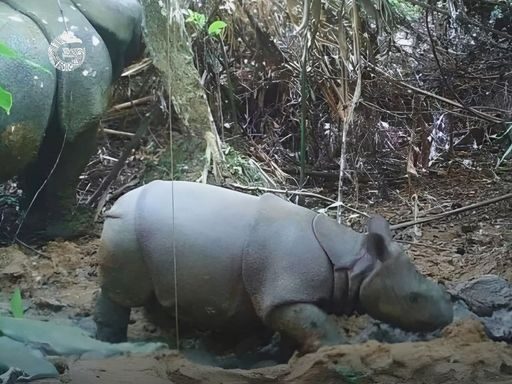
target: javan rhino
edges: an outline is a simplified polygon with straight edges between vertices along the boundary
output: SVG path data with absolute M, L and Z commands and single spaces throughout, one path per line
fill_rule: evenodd
M 286 201 L 272 194 L 257 197 L 216 186 L 182 181 L 154 181 L 122 196 L 106 214 L 99 251 L 101 262 L 101 293 L 96 304 L 95 315 L 98 339 L 119 343 L 126 339 L 131 307 L 144 306 L 153 295 L 164 308 L 174 308 L 176 283 L 179 321 L 200 329 L 233 331 L 259 322 L 301 344 L 304 351 L 311 351 L 324 344 L 343 342 L 329 314 L 351 314 L 356 310 L 405 330 L 430 331 L 444 327 L 452 321 L 453 313 L 449 296 L 440 286 L 420 274 L 401 248 L 392 240 L 389 225 L 383 217 L 376 216 L 369 221 L 367 234 L 362 234 L 339 224 L 332 218 Z M 177 266 L 176 281 L 174 277 L 174 262 Z
M 0 0 L 0 41 L 24 59 L 0 56 L 0 86 L 13 94 L 13 104 L 9 115 L 0 108 L 0 184 L 18 175 L 24 192 L 25 208 L 50 174 L 51 174 L 34 207 L 34 217 L 43 217 L 43 227 L 56 234 L 64 235 L 67 228 L 57 223 L 67 223 L 75 201 L 75 193 L 79 175 L 96 149 L 96 135 L 100 116 L 105 112 L 109 102 L 111 85 L 127 62 L 136 56 L 140 50 L 142 22 L 142 8 L 136 0 Z M 62 40 L 62 32 L 72 32 L 77 40 L 69 40 L 67 44 Z

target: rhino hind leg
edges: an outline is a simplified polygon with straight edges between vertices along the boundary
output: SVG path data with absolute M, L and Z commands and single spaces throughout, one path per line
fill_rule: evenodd
M 127 332 L 130 316 L 131 309 L 120 305 L 107 297 L 107 295 L 102 292 L 99 296 L 95 306 L 94 319 L 97 325 L 96 338 L 102 341 L 114 343 L 125 342 L 127 339 Z
M 92 122 L 79 134 L 74 137 L 72 141 L 66 141 L 60 158 L 57 164 L 54 172 L 48 182 L 48 189 L 46 193 L 48 202 L 48 217 L 47 234 L 52 237 L 58 236 L 63 237 L 70 237 L 89 234 L 93 218 L 93 210 L 89 208 L 77 206 L 76 193 L 79 182 L 79 178 L 81 174 L 85 169 L 90 159 L 94 154 L 96 150 L 97 130 L 98 126 L 96 122 Z
M 343 338 L 339 332 L 334 322 L 320 309 L 312 304 L 304 304 L 300 303 L 280 306 L 272 310 L 268 319 L 270 327 L 274 330 L 293 340 L 301 346 L 301 352 L 306 353 L 315 351 L 321 346 L 339 344 L 343 343 Z
M 78 185 L 80 175 L 90 158 L 95 152 L 97 125 L 91 125 L 88 129 L 78 135 L 71 141 L 66 140 L 63 147 L 62 143 L 65 138 L 57 130 L 55 126 L 51 126 L 47 135 L 44 139 L 38 158 L 27 170 L 22 179 L 22 183 L 24 191 L 24 209 L 31 208 L 27 213 L 27 221 L 24 230 L 29 233 L 35 228 L 40 228 L 46 236 L 51 238 L 56 237 L 69 238 L 86 234 L 90 231 L 93 216 L 92 211 L 76 206 L 76 189 Z M 32 203 L 33 198 L 37 199 Z

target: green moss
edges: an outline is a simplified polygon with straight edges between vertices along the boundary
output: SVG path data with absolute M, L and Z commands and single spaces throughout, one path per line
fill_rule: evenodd
M 237 183 L 248 185 L 254 185 L 265 186 L 265 182 L 260 169 L 246 156 L 243 155 L 232 147 L 225 145 L 223 147 L 223 151 L 225 158 L 225 165 L 231 176 Z
M 206 146 L 203 140 L 193 136 L 180 136 L 172 143 L 172 150 L 168 148 L 159 154 L 158 159 L 146 162 L 143 177 L 145 183 L 155 180 L 195 180 L 200 177 L 206 160 L 205 155 Z
M 42 139 L 42 131 L 29 122 L 23 122 L 9 125 L 0 132 L 0 180 L 4 181 L 18 175 L 27 165 L 30 161 L 34 160 L 38 152 Z

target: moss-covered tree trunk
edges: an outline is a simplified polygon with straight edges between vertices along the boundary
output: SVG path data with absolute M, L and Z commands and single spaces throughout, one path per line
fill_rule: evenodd
M 185 29 L 183 15 L 181 10 L 186 8 L 186 2 L 182 0 L 142 0 L 145 17 L 144 39 L 154 64 L 160 72 L 166 83 L 173 106 L 183 124 L 185 134 L 171 144 L 175 154 L 174 165 L 180 159 L 187 160 L 188 177 L 196 177 L 199 173 L 201 181 L 206 183 L 206 178 L 210 169 L 217 180 L 221 177 L 222 152 L 220 146 L 220 141 L 206 97 L 204 90 L 200 83 L 198 73 L 193 63 L 193 55 L 189 38 Z

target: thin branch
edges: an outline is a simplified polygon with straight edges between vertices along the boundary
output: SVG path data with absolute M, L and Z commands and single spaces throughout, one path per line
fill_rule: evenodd
M 130 142 L 122 154 L 120 158 L 113 167 L 109 174 L 107 176 L 102 182 L 98 188 L 90 197 L 87 202 L 87 206 L 91 204 L 97 200 L 100 199 L 102 194 L 109 189 L 110 185 L 114 182 L 125 163 L 131 153 L 138 145 L 141 138 L 148 128 L 153 116 L 151 112 L 145 116 L 141 117 L 140 124 L 135 135 L 131 138 Z
M 451 85 L 446 77 L 438 56 L 437 51 L 432 34 L 430 29 L 429 20 L 429 14 L 427 9 L 425 12 L 425 22 L 426 30 L 428 35 L 432 50 L 433 56 L 439 71 L 439 73 L 445 85 L 455 98 L 463 107 L 464 109 L 468 111 L 472 114 L 485 120 L 492 122 L 488 118 L 486 114 L 480 112 L 469 106 L 465 105 L 464 101 L 460 98 Z
M 416 87 L 397 79 L 387 73 L 383 70 L 374 65 L 369 62 L 365 62 L 370 66 L 378 72 L 382 74 L 392 81 L 401 85 L 418 93 L 431 97 L 448 104 L 462 109 L 466 109 L 464 106 L 457 102 Z M 486 121 L 499 124 L 505 123 L 505 120 L 497 118 L 491 115 L 482 112 L 478 112 L 479 117 L 475 116 L 475 118 L 479 118 Z
M 104 133 L 113 135 L 122 136 L 131 137 L 135 135 L 134 133 L 127 132 L 114 130 L 105 128 L 101 129 Z
M 419 242 L 415 242 L 403 240 L 393 240 L 396 241 L 398 243 L 409 244 L 407 245 L 425 247 L 430 248 L 436 250 L 442 251 L 443 252 L 450 251 L 450 249 L 445 247 L 441 247 L 425 243 Z
M 507 39 L 512 40 L 512 35 L 509 34 L 484 25 L 483 24 L 473 20 L 464 14 L 458 21 L 462 21 L 468 24 L 481 28 L 486 31 Z M 440 13 L 447 16 L 452 17 L 450 13 L 447 11 L 432 5 L 427 4 L 417 0 L 406 0 L 410 3 L 426 9 Z
M 48 255 L 38 250 L 27 244 L 18 238 L 15 238 L 15 242 L 22 246 L 23 247 L 35 253 L 39 256 L 43 258 L 51 260 L 52 258 Z
M 512 198 L 512 192 L 504 195 L 500 196 L 487 200 L 469 205 L 468 206 L 445 212 L 429 217 L 423 218 L 394 225 L 390 225 L 392 230 L 400 229 L 418 224 L 425 223 L 441 219 L 454 214 L 465 212 L 469 210 L 481 207 L 495 203 L 504 200 Z
M 288 195 L 298 195 L 312 197 L 327 201 L 331 203 L 336 203 L 336 201 L 330 198 L 317 194 L 311 192 L 307 192 L 294 190 L 286 190 L 276 189 L 261 187 L 256 187 L 240 185 L 240 184 L 229 183 L 227 185 L 237 189 L 240 189 L 249 191 L 253 191 L 266 192 L 283 194 Z
M 109 113 L 114 112 L 133 107 L 134 106 L 147 103 L 152 101 L 156 101 L 155 97 L 151 95 L 152 96 L 148 96 L 140 98 L 135 100 L 122 103 L 112 107 L 107 113 Z
M 310 192 L 306 192 L 294 190 L 293 191 L 276 189 L 261 187 L 257 187 L 245 186 L 237 184 L 226 184 L 234 188 L 251 191 L 257 191 L 275 193 L 283 194 L 288 195 L 298 195 L 316 198 L 333 203 L 324 209 L 327 209 L 342 206 L 348 210 L 352 211 L 365 217 L 369 217 L 369 215 L 365 213 L 351 207 L 343 203 L 321 195 L 314 193 Z

